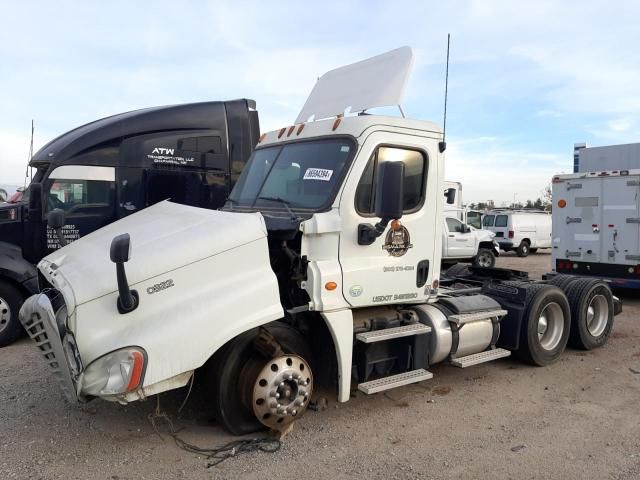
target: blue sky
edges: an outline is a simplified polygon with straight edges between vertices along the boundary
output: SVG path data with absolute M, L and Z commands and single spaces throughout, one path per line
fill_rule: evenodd
M 538 197 L 553 173 L 571 171 L 573 143 L 583 141 L 593 146 L 640 141 L 640 1 L 533 1 L 297 2 L 190 1 L 120 2 L 16 2 L 2 2 L 3 25 L 0 36 L 0 183 L 21 183 L 28 151 L 31 118 L 36 122 L 35 148 L 61 133 L 102 116 L 153 105 L 247 97 L 257 100 L 263 132 L 292 123 L 318 76 L 330 69 L 405 45 L 413 46 L 417 60 L 404 104 L 408 116 L 441 122 L 446 34 L 452 33 L 446 178 L 463 181 L 465 199 L 507 201 Z

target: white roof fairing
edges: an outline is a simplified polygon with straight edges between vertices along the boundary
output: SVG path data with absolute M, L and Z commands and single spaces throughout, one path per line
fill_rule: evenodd
M 413 53 L 411 47 L 405 46 L 377 56 L 352 64 L 329 71 L 319 78 L 297 118 L 295 123 L 305 123 L 313 116 L 315 120 L 334 116 L 344 113 L 347 108 L 352 112 L 359 112 L 370 108 L 400 105 L 402 100 L 413 64 Z

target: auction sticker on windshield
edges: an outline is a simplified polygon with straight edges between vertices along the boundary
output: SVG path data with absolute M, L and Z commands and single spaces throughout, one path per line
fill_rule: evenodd
M 313 180 L 330 181 L 334 170 L 315 168 L 308 168 L 305 173 L 303 179 L 306 180 Z

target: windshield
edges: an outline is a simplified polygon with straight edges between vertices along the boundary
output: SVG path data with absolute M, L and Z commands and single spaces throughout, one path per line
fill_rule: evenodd
M 255 151 L 229 197 L 231 203 L 243 206 L 269 206 L 275 208 L 282 208 L 284 203 L 293 208 L 317 210 L 327 206 L 331 200 L 354 149 L 354 142 L 348 138 L 333 138 L 324 140 L 306 141 L 262 148 Z

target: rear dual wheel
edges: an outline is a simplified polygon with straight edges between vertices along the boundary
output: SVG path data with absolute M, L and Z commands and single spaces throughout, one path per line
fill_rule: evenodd
M 566 296 L 558 287 L 546 284 L 532 284 L 527 286 L 526 308 L 520 333 L 520 346 L 517 353 L 520 358 L 529 363 L 539 366 L 545 366 L 555 361 L 565 349 L 568 341 L 570 330 L 570 307 Z
M 311 352 L 303 336 L 295 329 L 281 322 L 276 322 L 264 328 L 274 344 L 280 348 L 272 354 L 265 353 L 264 348 L 260 348 L 257 342 L 260 330 L 256 329 L 241 335 L 227 344 L 205 367 L 210 396 L 212 400 L 216 421 L 233 434 L 240 435 L 253 432 L 267 427 L 272 429 L 281 430 L 303 414 L 309 403 L 313 389 L 313 377 L 310 365 Z
M 606 343 L 613 327 L 614 315 L 614 305 L 612 292 L 609 287 L 604 281 L 587 278 L 578 278 L 570 284 L 566 290 L 571 309 L 572 321 L 569 343 L 572 347 L 588 350 L 602 346 Z

